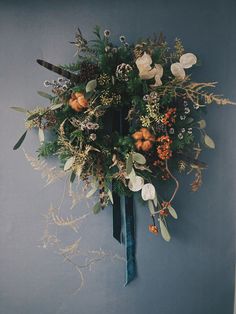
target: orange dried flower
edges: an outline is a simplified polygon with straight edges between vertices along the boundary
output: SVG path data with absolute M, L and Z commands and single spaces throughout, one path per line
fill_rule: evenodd
M 78 112 L 82 111 L 83 110 L 88 107 L 88 102 L 86 98 L 83 96 L 85 95 L 79 92 L 76 92 L 72 94 L 70 100 L 69 99 L 69 104 L 71 107 L 73 109 Z
M 168 125 L 170 128 L 174 122 L 175 124 L 175 118 L 176 108 L 170 108 L 165 114 L 161 121 L 164 125 Z
M 150 224 L 149 227 L 149 231 L 154 234 L 158 234 L 158 230 L 157 226 L 153 225 Z
M 132 136 L 136 141 L 135 145 L 138 150 L 149 151 L 152 147 L 153 143 L 155 140 L 155 138 L 150 132 L 147 128 L 141 128 L 140 131 L 135 132 Z
M 164 160 L 169 159 L 172 155 L 172 150 L 171 152 L 170 146 L 172 143 L 172 141 L 168 135 L 164 136 L 164 135 L 156 139 L 158 143 L 159 141 L 160 145 L 158 145 L 157 150 L 158 157 L 162 160 Z

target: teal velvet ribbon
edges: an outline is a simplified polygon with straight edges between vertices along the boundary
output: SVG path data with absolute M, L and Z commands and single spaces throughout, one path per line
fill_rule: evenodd
M 125 286 L 129 284 L 136 276 L 137 272 L 136 268 L 135 249 L 135 236 L 134 219 L 133 198 L 132 196 L 130 197 L 125 196 L 125 211 L 124 209 L 125 217 L 125 239 L 126 261 L 126 279 Z
M 126 279 L 125 286 L 129 284 L 136 276 L 136 271 L 135 248 L 135 235 L 134 220 L 133 197 L 129 197 L 125 196 L 124 201 L 124 205 L 123 218 L 122 220 L 121 200 L 120 196 L 113 192 L 113 236 L 119 243 L 123 242 L 122 236 L 122 229 L 123 229 L 125 249 L 126 255 Z M 122 135 L 128 134 L 129 125 L 126 119 L 128 112 L 128 106 L 123 106 L 121 110 L 117 112 L 113 111 L 112 123 L 112 127 L 113 131 L 117 131 Z M 121 226 L 123 222 L 124 226 Z
M 121 218 L 122 220 L 121 213 L 121 202 L 120 197 L 117 193 L 113 192 L 113 236 L 117 241 L 121 243 L 122 239 L 121 231 L 122 223 Z

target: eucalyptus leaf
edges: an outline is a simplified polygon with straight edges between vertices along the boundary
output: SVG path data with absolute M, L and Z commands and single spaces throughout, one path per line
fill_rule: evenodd
M 149 200 L 148 201 L 148 205 L 150 213 L 152 216 L 155 215 L 155 209 L 153 201 Z
M 199 125 L 200 129 L 204 129 L 206 126 L 206 121 L 202 119 L 203 120 L 201 120 L 197 122 Z
M 70 169 L 75 161 L 75 157 L 73 157 L 75 156 L 71 157 L 65 162 L 64 167 L 64 171 L 66 171 Z
M 178 219 L 178 216 L 174 208 L 170 205 L 168 206 L 168 210 L 170 214 L 173 218 Z
M 112 193 L 110 189 L 109 188 L 107 193 L 112 204 L 114 204 L 113 197 Z
M 35 113 L 31 115 L 27 118 L 27 122 L 28 121 L 32 120 L 40 116 L 39 113 Z
M 70 178 L 70 182 L 73 183 L 76 177 L 76 172 L 74 171 L 72 171 Z
M 97 80 L 92 80 L 88 82 L 86 86 L 86 93 L 87 93 L 91 92 L 95 90 L 97 86 Z
M 42 128 L 39 128 L 38 133 L 38 135 L 40 143 L 43 143 L 45 139 L 44 132 Z
M 86 194 L 86 198 L 89 198 L 95 194 L 97 190 L 97 187 L 94 187 Z
M 63 106 L 65 104 L 62 103 L 58 103 L 60 104 L 55 104 L 50 107 L 50 110 L 56 110 Z
M 205 133 L 204 140 L 205 143 L 209 148 L 214 149 L 215 149 L 215 144 L 213 140 L 206 134 Z
M 26 113 L 27 111 L 27 109 L 20 107 L 13 107 L 15 106 L 9 108 L 12 109 L 18 112 Z
M 53 98 L 53 96 L 47 93 L 42 91 L 38 91 L 37 93 L 42 97 L 47 98 L 47 99 L 52 100 Z
M 161 234 L 164 240 L 168 242 L 170 241 L 171 237 L 169 233 L 167 228 L 164 223 L 160 218 L 159 221 Z
M 186 124 L 189 124 L 193 122 L 195 120 L 191 117 L 190 117 L 186 119 Z
M 129 175 L 128 176 L 129 180 L 133 182 L 135 180 L 136 176 L 136 174 L 134 169 L 132 166 L 132 169 Z
M 155 192 L 155 197 L 153 201 L 155 206 L 157 207 L 158 203 L 157 194 Z
M 99 213 L 101 209 L 101 205 L 100 202 L 98 202 L 93 206 L 92 210 L 94 214 L 98 214 Z
M 24 140 L 26 136 L 27 132 L 27 130 L 26 130 L 15 145 L 14 144 L 13 150 L 16 150 L 20 147 Z
M 126 172 L 128 176 L 131 172 L 133 168 L 133 159 L 132 154 L 129 154 L 129 155 L 126 161 Z
M 133 160 L 138 163 L 138 164 L 143 165 L 146 163 L 146 159 L 142 154 L 134 152 L 133 155 Z

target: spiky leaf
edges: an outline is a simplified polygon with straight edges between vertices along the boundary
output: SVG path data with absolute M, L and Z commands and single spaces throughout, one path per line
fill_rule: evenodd
M 38 91 L 37 93 L 42 97 L 47 98 L 47 99 L 52 100 L 53 98 L 53 96 L 47 93 L 42 91 Z
M 24 140 L 26 136 L 27 132 L 27 129 L 22 136 L 20 138 L 16 144 L 14 145 L 13 150 L 16 150 L 20 147 Z
M 9 108 L 12 109 L 18 112 L 26 113 L 27 111 L 27 109 L 21 107 L 17 107 L 13 106 Z

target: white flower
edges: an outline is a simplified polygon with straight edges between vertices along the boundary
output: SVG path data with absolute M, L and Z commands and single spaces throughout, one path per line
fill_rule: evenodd
M 154 200 L 156 195 L 155 188 L 152 184 L 148 183 L 146 184 L 142 187 L 141 195 L 144 201 L 150 200 Z
M 144 179 L 140 176 L 135 176 L 135 177 L 131 179 L 133 180 L 129 180 L 128 186 L 131 191 L 136 192 L 140 190 L 141 190 L 144 185 Z
M 151 56 L 145 52 L 142 56 L 137 58 L 136 63 L 137 66 L 140 72 L 145 71 L 149 71 L 151 69 L 151 65 L 152 61 Z
M 184 69 L 190 68 L 195 64 L 197 63 L 197 57 L 192 53 L 187 53 L 183 54 L 180 58 L 180 60 L 179 60 Z
M 139 75 L 142 80 L 147 80 L 151 79 L 155 77 L 155 84 L 153 85 L 150 86 L 153 87 L 154 87 L 162 85 L 161 78 L 163 75 L 163 67 L 159 64 L 155 64 L 155 65 L 152 69 L 151 65 L 152 63 L 152 59 L 150 55 L 145 52 L 141 57 L 137 58 L 136 63 L 137 66 L 139 71 Z
M 178 63 L 173 63 L 171 66 L 171 71 L 172 73 L 177 79 L 182 80 L 185 78 L 185 72 L 181 64 L 177 62 Z
M 184 69 L 186 69 L 190 68 L 195 64 L 197 63 L 197 58 L 194 54 L 190 53 L 185 53 L 180 57 L 179 62 L 173 63 L 171 66 L 171 71 L 172 73 L 177 79 L 182 80 L 185 78 L 185 73 Z

